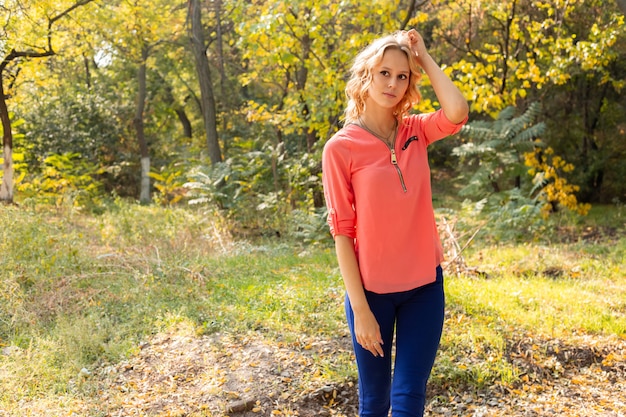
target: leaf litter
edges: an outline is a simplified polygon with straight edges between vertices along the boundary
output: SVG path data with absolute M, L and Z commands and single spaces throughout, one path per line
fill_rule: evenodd
M 242 417 L 265 416 L 325 416 L 352 417 L 357 415 L 358 406 L 356 381 L 350 380 L 330 384 L 319 371 L 319 358 L 340 354 L 351 354 L 350 342 L 346 336 L 335 340 L 305 339 L 289 343 L 265 339 L 261 333 L 242 336 L 219 333 L 201 336 L 171 332 L 156 335 L 148 342 L 142 344 L 135 356 L 114 365 L 102 366 L 90 373 L 98 386 L 98 401 L 86 401 L 79 415 L 134 416 L 222 416 Z M 507 343 L 506 358 L 520 372 L 514 382 L 507 384 L 497 381 L 485 388 L 430 383 L 426 416 L 462 417 L 512 416 L 624 417 L 626 408 L 626 341 L 615 337 L 581 336 L 565 341 L 535 338 L 529 334 Z

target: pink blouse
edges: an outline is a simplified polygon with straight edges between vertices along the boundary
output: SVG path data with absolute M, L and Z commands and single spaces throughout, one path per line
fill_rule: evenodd
M 437 267 L 443 259 L 443 251 L 438 234 L 433 211 L 427 146 L 435 141 L 458 132 L 466 121 L 454 125 L 445 116 L 441 109 L 436 112 L 409 116 L 400 122 L 393 151 L 381 140 L 357 125 L 349 124 L 334 135 L 325 145 L 322 158 L 324 191 L 328 212 L 328 221 L 332 236 L 344 235 L 354 239 L 361 277 L 365 289 L 378 293 L 387 293 L 407 291 L 435 281 Z

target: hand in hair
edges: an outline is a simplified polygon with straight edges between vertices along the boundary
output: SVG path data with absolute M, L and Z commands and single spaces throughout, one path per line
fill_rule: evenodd
M 414 29 L 410 29 L 409 31 L 403 31 L 399 34 L 405 39 L 402 39 L 406 42 L 418 58 L 426 54 L 427 52 L 423 39 L 421 35 L 418 31 Z

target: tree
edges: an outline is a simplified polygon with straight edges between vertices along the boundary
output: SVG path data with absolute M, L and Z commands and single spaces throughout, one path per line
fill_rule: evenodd
M 354 56 L 360 49 L 380 33 L 397 29 L 400 23 L 393 20 L 392 6 L 387 2 L 378 1 L 364 5 L 356 5 L 330 0 L 321 1 L 300 0 L 296 1 L 261 2 L 248 4 L 244 11 L 243 24 L 237 29 L 240 36 L 239 46 L 243 53 L 246 70 L 239 80 L 253 92 L 246 109 L 250 121 L 263 123 L 274 131 L 278 142 L 283 141 L 286 134 L 306 138 L 304 143 L 288 146 L 310 151 L 319 137 L 327 138 L 337 129 L 344 102 L 343 92 L 344 78 Z M 359 21 L 359 28 L 350 26 L 349 21 Z M 264 16 L 256 20 L 254 16 Z
M 434 35 L 446 41 L 446 50 L 454 52 L 455 62 L 449 70 L 461 81 L 459 85 L 469 99 L 474 112 L 494 116 L 506 106 L 515 106 L 522 109 L 533 101 L 544 102 L 549 130 L 546 135 L 546 142 L 560 142 L 553 149 L 575 153 L 574 165 L 579 168 L 570 175 L 577 176 L 587 186 L 581 187 L 582 201 L 598 201 L 604 178 L 601 161 L 607 156 L 595 134 L 601 124 L 609 102 L 619 106 L 620 93 L 626 85 L 624 59 L 626 54 L 624 17 L 612 4 L 608 8 L 606 2 L 598 0 L 577 0 L 566 2 L 542 1 L 526 2 L 515 0 L 477 3 L 473 0 L 451 2 L 440 0 L 433 1 L 431 7 L 438 20 L 434 30 Z M 562 126 L 568 126 L 567 135 Z M 618 126 L 613 127 L 618 134 Z
M 19 74 L 21 60 L 25 60 L 50 57 L 56 54 L 53 44 L 54 30 L 59 21 L 69 15 L 72 11 L 93 1 L 94 0 L 79 0 L 72 4 L 50 4 L 46 3 L 28 8 L 20 2 L 7 2 L 3 6 L 8 13 L 6 13 L 7 19 L 3 26 L 7 37 L 0 43 L 4 57 L 0 65 L 0 116 L 3 132 L 3 156 L 4 160 L 2 184 L 0 188 L 0 201 L 7 203 L 13 203 L 13 136 L 7 101 L 10 96 L 10 92 Z
M 626 50 L 624 16 L 615 3 L 598 0 L 503 0 L 416 0 L 348 2 L 342 0 L 208 1 L 190 0 L 173 5 L 163 0 L 113 0 L 72 11 L 72 27 L 64 30 L 70 19 L 54 20 L 54 54 L 44 59 L 17 58 L 7 64 L 3 76 L 3 99 L 10 99 L 14 132 L 24 134 L 11 139 L 29 164 L 26 180 L 40 174 L 38 166 L 51 154 L 69 152 L 80 155 L 71 161 L 94 162 L 106 191 L 147 200 L 154 181 L 181 176 L 168 184 L 179 184 L 191 165 L 209 163 L 222 206 L 254 217 L 263 209 L 267 219 L 297 208 L 309 213 L 322 206 L 319 160 L 323 142 L 341 127 L 346 74 L 357 52 L 376 36 L 412 26 L 420 29 L 431 52 L 472 102 L 472 120 L 489 119 L 508 106 L 514 106 L 522 113 L 534 102 L 541 102 L 546 129 L 543 138 L 559 157 L 564 155 L 577 169 L 562 174 L 581 188 L 578 198 L 609 201 L 626 188 L 617 178 L 626 174 L 619 161 L 626 152 L 622 133 L 625 111 L 622 97 L 626 78 Z M 0 40 L 0 59 L 13 50 L 45 52 L 48 16 L 57 16 L 78 0 L 38 1 L 36 7 L 22 7 L 23 1 L 11 0 L 1 4 L 8 11 Z M 439 107 L 429 87 L 416 111 L 428 111 Z M 454 148 L 458 138 L 437 145 L 441 155 L 451 156 L 443 147 Z M 520 176 L 511 174 L 497 182 L 504 189 Z M 140 156 L 144 163 L 140 189 Z M 80 13 L 91 11 L 88 19 Z
M 210 68 L 207 56 L 207 46 L 203 30 L 201 4 L 200 0 L 189 0 L 189 33 L 192 50 L 194 56 L 197 74 L 201 92 L 201 105 L 208 148 L 209 152 L 209 157 L 214 165 L 222 161 L 222 156 L 218 138 L 216 109 Z
M 592 70 L 607 77 L 606 81 L 620 86 L 624 81 L 611 77 L 609 69 L 617 57 L 614 50 L 617 39 L 624 34 L 623 19 L 616 18 L 614 10 L 608 10 L 603 2 L 598 0 L 561 2 L 536 1 L 531 3 L 515 0 L 508 0 L 500 2 L 484 2 L 478 7 L 473 0 L 462 0 L 451 5 L 445 0 L 433 2 L 440 24 L 434 30 L 435 34 L 446 42 L 455 52 L 458 61 L 452 67 L 460 77 L 461 85 L 472 104 L 472 111 L 492 114 L 509 105 L 516 105 L 518 100 L 524 100 L 530 91 L 536 96 L 530 100 L 542 98 L 550 85 L 562 85 L 570 80 L 574 69 L 587 71 Z
M 156 50 L 168 42 L 172 42 L 182 30 L 182 17 L 177 8 L 166 1 L 122 0 L 115 5 L 111 5 L 101 12 L 105 15 L 100 19 L 108 22 L 106 32 L 101 34 L 108 44 L 120 52 L 131 62 L 136 66 L 136 92 L 135 111 L 132 122 L 135 132 L 140 153 L 141 170 L 140 191 L 140 202 L 145 204 L 151 201 L 150 173 L 151 169 L 151 158 L 145 126 L 145 115 L 148 96 L 148 90 L 147 81 L 149 68 L 155 66 L 151 59 Z
M 322 151 L 318 142 L 327 139 L 340 127 L 345 101 L 345 78 L 354 58 L 360 49 L 380 34 L 394 31 L 411 22 L 417 10 L 424 2 L 404 1 L 394 3 L 380 0 L 364 3 L 329 0 L 306 0 L 288 1 L 283 0 L 271 2 L 251 2 L 241 7 L 241 24 L 237 27 L 239 48 L 242 52 L 245 69 L 239 80 L 248 92 L 244 109 L 247 118 L 258 131 L 256 149 L 271 149 L 272 158 L 270 183 L 274 194 L 284 190 L 286 197 L 276 199 L 289 201 L 292 208 L 303 202 L 318 207 L 323 205 L 320 181 L 321 169 L 318 152 Z

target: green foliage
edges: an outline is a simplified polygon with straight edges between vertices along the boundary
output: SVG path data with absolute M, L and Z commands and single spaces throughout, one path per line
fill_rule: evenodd
M 232 181 L 222 183 L 215 197 L 234 217 L 253 225 L 257 214 L 262 217 L 255 227 L 285 229 L 290 210 L 308 212 L 322 207 L 319 159 L 322 145 L 341 125 L 346 74 L 356 53 L 378 35 L 411 26 L 421 30 L 429 50 L 470 101 L 474 120 L 488 115 L 495 117 L 502 110 L 503 124 L 509 106 L 526 109 L 532 101 L 543 103 L 544 142 L 576 167 L 567 178 L 580 189 L 580 201 L 623 199 L 623 132 L 624 108 L 621 103 L 625 66 L 626 42 L 624 18 L 617 8 L 600 0 L 560 2 L 483 1 L 478 9 L 474 1 L 429 1 L 412 10 L 408 1 L 397 3 L 381 0 L 360 4 L 337 0 L 252 2 L 225 0 L 202 5 L 220 145 L 227 165 L 213 168 Z M 137 91 L 137 69 L 144 51 L 148 51 L 144 121 L 158 203 L 182 202 L 178 190 L 187 169 L 203 160 L 207 145 L 199 99 L 199 86 L 185 28 L 185 8 L 142 0 L 134 3 L 115 1 L 98 8 L 76 9 L 72 19 L 64 19 L 53 39 L 59 54 L 40 62 L 22 62 L 18 73 L 11 69 L 10 102 L 25 122 L 19 129 L 24 139 L 16 139 L 16 155 L 25 155 L 23 172 L 38 174 L 40 162 L 50 154 L 77 153 L 99 166 L 104 194 L 138 197 L 139 150 L 133 121 Z M 511 188 L 510 182 L 524 176 L 519 156 L 526 138 L 520 137 L 515 152 L 497 152 L 499 160 L 489 160 L 489 147 L 501 146 L 486 139 L 474 149 L 463 149 L 469 160 L 480 154 L 485 166 L 465 188 L 478 194 L 477 185 L 494 180 L 502 190 Z M 8 16 L 6 30 L 15 46 L 39 45 L 46 17 L 71 2 L 46 2 L 38 8 L 10 1 L 6 7 L 25 11 Z M 422 101 L 416 110 L 429 111 L 440 106 L 425 76 Z
M 431 2 L 429 10 L 438 17 L 432 31 L 435 41 L 432 45 L 439 55 L 451 57 L 448 70 L 470 102 L 473 113 L 495 116 L 500 110 L 510 106 L 525 107 L 528 102 L 538 101 L 543 104 L 546 127 L 544 142 L 560 155 L 566 155 L 577 169 L 569 176 L 580 189 L 579 196 L 583 202 L 611 201 L 606 195 L 623 195 L 625 191 L 620 161 L 623 157 L 623 142 L 624 129 L 614 116 L 619 113 L 619 120 L 624 120 L 624 108 L 621 100 L 624 83 L 626 47 L 626 26 L 623 15 L 614 2 L 579 0 L 564 2 L 535 1 L 531 2 L 512 1 L 482 2 L 479 7 L 471 0 L 452 2 L 442 0 Z M 618 168 L 606 170 L 607 165 Z
M 307 212 L 303 210 L 294 210 L 290 213 L 289 220 L 289 236 L 307 244 L 314 245 L 332 246 L 332 239 L 328 229 L 327 216 L 327 210 L 324 208 L 319 208 Z
M 439 15 L 439 23 L 434 30 L 449 46 L 453 47 L 458 58 L 451 66 L 459 75 L 460 86 L 472 100 L 472 111 L 493 114 L 508 106 L 515 105 L 529 97 L 532 101 L 538 99 L 546 87 L 566 84 L 579 74 L 599 74 L 603 83 L 608 83 L 619 92 L 625 84 L 615 66 L 624 54 L 623 45 L 619 40 L 625 36 L 624 16 L 612 3 L 609 7 L 603 0 L 578 0 L 566 2 L 550 2 L 546 1 L 520 2 L 511 0 L 481 3 L 478 8 L 472 0 L 457 1 L 451 4 L 445 0 L 434 1 L 433 8 Z
M 120 110 L 105 96 L 79 88 L 74 88 L 71 94 L 63 94 L 59 90 L 46 89 L 49 93 L 30 104 L 28 111 L 21 113 L 26 123 L 20 127 L 24 135 L 23 141 L 16 142 L 20 144 L 28 144 L 30 152 L 30 163 L 36 165 L 37 161 L 53 154 L 73 153 L 103 165 L 108 161 L 119 160 L 121 156 L 115 149 L 119 147 L 118 141 L 122 131 L 115 112 Z M 51 119 L 56 122 L 50 124 Z
M 542 144 L 537 139 L 546 131 L 544 122 L 535 123 L 536 118 L 542 113 L 539 103 L 533 103 L 522 115 L 515 117 L 516 108 L 508 107 L 500 112 L 495 120 L 489 121 L 478 121 L 467 124 L 461 131 L 461 137 L 465 139 L 465 143 L 453 150 L 453 154 L 459 156 L 462 162 L 474 168 L 473 175 L 468 179 L 466 187 L 461 191 L 461 195 L 483 198 L 488 195 L 520 187 L 521 176 L 525 173 L 523 154 Z
M 24 193 L 24 200 L 32 199 L 40 203 L 52 204 L 58 206 L 89 207 L 93 208 L 101 203 L 101 198 L 103 194 L 102 185 L 97 178 L 103 173 L 96 165 L 82 158 L 79 154 L 69 153 L 61 155 L 53 154 L 45 158 L 42 164 L 41 173 L 25 180 L 17 188 Z
M 190 181 L 185 185 L 190 191 L 191 204 L 216 204 L 221 208 L 229 213 L 229 218 L 237 224 L 239 229 L 245 229 L 255 233 L 271 233 L 271 231 L 284 230 L 282 222 L 289 206 L 280 187 L 274 187 L 280 179 L 279 166 L 280 155 L 270 152 L 257 151 L 253 149 L 243 155 L 231 158 L 210 168 L 198 167 L 190 172 Z M 272 148 L 267 143 L 263 149 Z M 270 161 L 273 157 L 274 166 Z
M 275 144 L 260 138 L 253 140 L 237 140 L 237 148 L 230 151 L 233 156 L 209 168 L 199 167 L 190 171 L 190 182 L 185 186 L 191 190 L 190 195 L 191 203 L 214 203 L 227 212 L 229 219 L 236 223 L 239 232 L 264 235 L 285 234 L 301 236 L 302 231 L 309 230 L 311 239 L 317 241 L 319 231 L 310 230 L 320 227 L 316 218 L 322 210 L 321 195 L 321 179 L 319 150 L 314 153 L 302 153 L 299 159 L 287 157 L 291 151 L 285 142 Z M 296 219 L 304 220 L 304 224 L 298 227 Z
M 539 138 L 545 130 L 545 124 L 535 122 L 541 113 L 539 104 L 535 103 L 520 116 L 515 117 L 515 110 L 512 106 L 504 109 L 494 121 L 478 121 L 465 125 L 460 136 L 467 142 L 453 150 L 453 154 L 459 156 L 461 161 L 474 170 L 465 187 L 461 188 L 460 195 L 473 198 L 479 201 L 469 208 L 473 203 L 465 201 L 466 210 L 485 214 L 490 229 L 503 239 L 517 239 L 528 234 L 534 237 L 545 231 L 546 224 L 542 221 L 561 208 L 583 215 L 589 211 L 589 205 L 578 203 L 575 194 L 579 188 L 569 183 L 563 176 L 574 169 L 572 165 L 565 162 L 561 157 L 554 155 L 550 147 L 546 148 Z
M 24 150 L 30 173 L 40 176 L 45 167 L 44 161 L 51 155 L 74 154 L 76 161 L 88 161 L 96 166 L 99 172 L 98 179 L 102 186 L 101 198 L 105 198 L 104 194 L 131 195 L 136 186 L 134 179 L 139 158 L 134 155 L 136 144 L 128 142 L 129 127 L 126 121 L 132 115 L 131 103 L 125 102 L 125 98 L 130 100 L 125 88 L 120 93 L 107 83 L 112 82 L 104 75 L 92 74 L 98 82 L 89 90 L 74 73 L 69 78 L 75 80 L 71 85 L 62 87 L 52 83 L 39 87 L 37 96 L 24 101 L 20 113 L 25 122 L 19 129 L 24 139 L 14 141 L 16 148 Z M 50 66 L 55 69 L 61 63 L 53 59 Z
M 383 0 L 361 5 L 331 0 L 318 1 L 299 0 L 295 1 L 264 2 L 247 4 L 242 11 L 243 18 L 237 30 L 240 35 L 238 44 L 244 52 L 242 58 L 248 62 L 247 70 L 240 78 L 242 85 L 256 87 L 265 86 L 261 94 L 252 98 L 247 104 L 249 120 L 266 123 L 287 134 L 296 132 L 303 136 L 315 132 L 317 139 L 330 136 L 336 129 L 338 118 L 343 110 L 344 99 L 343 95 L 344 77 L 354 55 L 380 32 L 394 30 L 394 5 Z M 352 26 L 354 21 L 359 21 L 363 27 L 370 27 L 367 32 Z M 255 16 L 263 16 L 260 20 Z
M 516 238 L 524 234 L 535 235 L 543 231 L 545 227 L 542 220 L 560 209 L 565 209 L 585 215 L 590 206 L 578 203 L 575 194 L 578 190 L 577 186 L 570 184 L 563 176 L 574 169 L 573 165 L 566 163 L 561 157 L 554 155 L 551 147 L 546 148 L 539 138 L 545 131 L 545 123 L 535 121 L 541 114 L 540 105 L 534 102 L 522 115 L 515 117 L 515 108 L 509 107 L 501 111 L 494 121 L 477 121 L 464 126 L 461 136 L 465 143 L 454 149 L 453 154 L 474 171 L 464 187 L 460 191 L 460 195 L 478 200 L 473 209 L 478 213 L 485 211 L 492 227 L 503 238 Z

